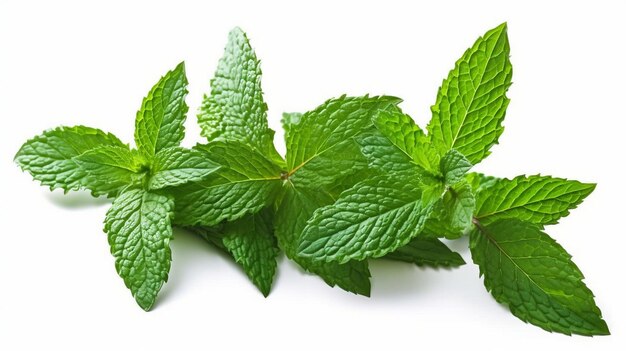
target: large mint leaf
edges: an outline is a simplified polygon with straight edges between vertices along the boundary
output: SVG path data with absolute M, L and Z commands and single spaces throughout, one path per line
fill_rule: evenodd
M 421 231 L 437 198 L 425 194 L 423 182 L 413 175 L 399 174 L 393 177 L 379 176 L 368 179 L 343 192 L 334 204 L 318 208 L 303 231 L 298 250 L 300 256 L 322 261 L 343 263 L 353 260 L 362 260 L 372 257 L 380 257 L 406 244 Z
M 216 163 L 208 159 L 204 153 L 196 150 L 192 150 L 179 147 L 170 147 L 162 150 L 156 154 L 151 166 L 151 174 L 148 186 L 151 189 L 158 189 L 166 187 L 176 186 L 190 182 L 195 182 L 201 180 L 210 174 L 218 170 L 220 166 Z
M 169 243 L 172 237 L 170 218 L 174 206 L 171 197 L 136 189 L 125 191 L 115 199 L 111 208 L 106 215 L 104 231 L 108 234 L 108 238 L 118 274 L 123 278 L 126 285 L 131 291 L 138 304 L 145 310 L 149 310 L 153 305 L 157 295 L 163 284 L 167 281 L 171 260 L 171 253 Z
M 514 219 L 505 219 L 483 226 L 477 223 L 477 228 L 471 234 L 471 251 L 474 262 L 479 265 L 481 273 L 484 277 L 485 286 L 498 302 L 508 305 L 512 313 L 522 320 L 538 326 L 546 330 L 567 334 L 596 335 L 607 335 L 609 331 L 593 298 L 593 294 L 582 281 L 583 275 L 571 260 L 571 256 L 558 244 L 535 225 Z
M 450 249 L 443 243 L 437 239 L 431 238 L 422 238 L 418 237 L 413 239 L 406 245 L 399 248 L 395 251 L 387 254 L 383 258 L 415 264 L 419 266 L 427 266 L 435 268 L 442 267 L 457 267 L 465 264 L 465 262 L 459 254 Z
M 235 28 L 229 33 L 228 42 L 223 55 L 219 62 L 215 76 L 211 81 L 211 92 L 209 96 L 205 96 L 198 117 L 198 122 L 201 128 L 201 135 L 205 137 L 210 141 L 223 140 L 235 140 L 247 144 L 261 152 L 268 158 L 282 162 L 282 158 L 278 154 L 274 148 L 273 141 L 274 132 L 268 127 L 267 118 L 267 106 L 264 101 L 261 86 L 261 75 L 260 62 L 251 46 L 245 33 L 239 28 Z
M 275 223 L 275 232 L 279 245 L 288 258 L 292 259 L 305 270 L 321 277 L 331 287 L 337 286 L 347 291 L 362 295 L 369 296 L 371 287 L 369 278 L 370 274 L 367 261 L 358 262 L 354 261 L 343 264 L 339 264 L 332 262 L 321 262 L 298 256 L 296 251 L 301 232 L 307 221 L 316 209 L 332 203 L 332 197 L 324 191 L 303 189 L 287 184 L 284 189 L 284 195 L 277 211 Z
M 433 144 L 444 155 L 449 149 L 455 149 L 465 155 L 472 164 L 476 164 L 490 154 L 489 148 L 496 143 L 503 130 L 502 124 L 509 101 L 505 94 L 511 83 L 512 67 L 509 58 L 509 47 L 506 24 L 502 24 L 488 32 L 476 41 L 474 45 L 464 53 L 439 89 L 436 102 L 432 107 L 432 119 L 428 126 L 429 135 Z
M 143 100 L 141 107 L 136 116 L 135 127 L 135 141 L 139 150 L 147 156 L 152 156 L 164 148 L 179 146 L 184 136 L 184 123 L 188 109 L 184 99 L 187 94 L 187 81 L 184 64 L 182 61 L 174 70 L 170 71 L 158 81 Z
M 234 220 L 255 212 L 272 203 L 281 186 L 281 168 L 256 150 L 242 143 L 233 141 L 219 141 L 205 145 L 197 146 L 196 149 L 203 152 L 206 158 L 223 167 L 203 180 L 183 185 L 172 190 L 176 198 L 176 224 L 189 226 L 198 225 L 212 226 L 224 220 Z
M 94 196 L 105 194 L 107 189 L 101 189 L 93 184 L 88 184 L 83 181 L 87 173 L 75 162 L 74 158 L 90 150 L 104 146 L 128 147 L 115 136 L 97 129 L 81 126 L 73 127 L 60 127 L 46 131 L 23 144 L 13 160 L 24 170 L 29 172 L 36 180 L 40 181 L 42 185 L 49 186 L 51 190 L 60 188 L 66 191 L 84 188 L 91 190 Z
M 513 179 L 498 179 L 492 182 L 490 186 L 484 188 L 477 193 L 476 216 L 483 224 L 506 218 L 514 218 L 541 225 L 557 224 L 560 218 L 568 215 L 570 210 L 576 208 L 595 188 L 595 184 L 587 184 L 572 180 L 535 175 L 536 176 L 519 176 Z
M 393 108 L 401 101 L 397 98 L 385 96 L 379 97 L 342 97 L 329 100 L 314 110 L 301 115 L 289 115 L 285 136 L 287 151 L 286 157 L 289 178 L 296 184 L 317 184 L 318 186 L 328 184 L 341 177 L 353 172 L 357 168 L 365 166 L 365 160 L 357 148 L 352 146 L 354 137 L 363 132 L 372 125 L 372 117 L 380 111 Z M 353 149 L 348 153 L 348 147 Z

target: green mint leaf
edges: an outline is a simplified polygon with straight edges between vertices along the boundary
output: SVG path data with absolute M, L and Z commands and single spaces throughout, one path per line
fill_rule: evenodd
M 85 152 L 80 155 L 75 157 L 74 160 L 84 171 L 83 185 L 99 193 L 117 194 L 121 190 L 134 182 L 139 183 L 141 177 L 139 173 L 141 165 L 138 161 L 138 157 L 126 146 L 103 146 Z
M 503 130 L 502 124 L 509 101 L 505 94 L 511 83 L 512 67 L 509 58 L 509 47 L 506 24 L 502 24 L 488 32 L 476 41 L 474 45 L 464 53 L 439 89 L 436 102 L 432 107 L 432 119 L 427 128 L 433 144 L 444 155 L 449 149 L 455 149 L 465 155 L 472 164 L 476 164 L 490 154 L 489 148 L 496 143 Z
M 267 118 L 267 106 L 264 101 L 261 86 L 261 75 L 260 62 L 251 46 L 245 33 L 239 28 L 235 28 L 229 33 L 228 42 L 223 55 L 219 62 L 215 76 L 211 81 L 211 94 L 205 97 L 198 116 L 198 123 L 201 128 L 201 135 L 205 137 L 210 141 L 223 140 L 235 140 L 249 145 L 261 152 L 267 157 L 280 163 L 284 162 L 275 149 L 273 143 L 274 132 L 268 127 Z
M 304 228 L 298 250 L 300 256 L 322 261 L 343 263 L 353 260 L 362 260 L 372 257 L 380 257 L 406 244 L 421 231 L 436 199 L 429 196 L 424 196 L 423 184 L 416 176 L 399 174 L 393 177 L 379 176 L 368 179 L 343 192 L 334 204 L 319 208 Z
M 476 216 L 483 224 L 506 218 L 514 218 L 540 225 L 548 225 L 558 223 L 559 218 L 567 216 L 570 210 L 576 208 L 595 188 L 595 184 L 587 184 L 572 180 L 535 175 L 527 177 L 519 176 L 513 179 L 498 179 L 488 187 L 484 188 L 477 194 Z
M 23 170 L 27 171 L 44 186 L 49 186 L 51 191 L 60 187 L 66 191 L 86 188 L 91 190 L 94 197 L 108 193 L 84 183 L 85 171 L 75 162 L 74 158 L 90 150 L 104 146 L 128 147 L 115 136 L 97 129 L 81 126 L 73 127 L 60 127 L 46 131 L 23 144 L 15 156 L 14 160 Z
M 447 188 L 442 197 L 435 205 L 431 215 L 426 222 L 424 230 L 424 234 L 428 236 L 443 237 L 450 239 L 455 239 L 460 237 L 472 226 L 472 218 L 475 208 L 475 198 L 469 183 L 464 181 Z
M 355 167 L 366 164 L 358 148 L 353 147 L 354 153 L 346 152 L 346 148 L 352 147 L 353 138 L 363 132 L 372 125 L 372 117 L 381 110 L 393 108 L 401 101 L 397 98 L 388 96 L 376 97 L 342 97 L 329 100 L 314 110 L 306 113 L 301 116 L 291 118 L 285 132 L 285 136 L 287 151 L 286 157 L 289 178 L 295 183 L 304 183 L 322 185 L 331 183 L 336 179 L 353 172 Z
M 195 148 L 203 152 L 208 159 L 222 166 L 219 170 L 210 175 L 206 179 L 196 182 L 184 184 L 171 190 L 176 199 L 176 209 L 175 224 L 190 226 L 199 225 L 212 226 L 224 220 L 231 221 L 242 217 L 247 214 L 254 213 L 272 203 L 282 184 L 281 175 L 282 169 L 256 150 L 242 143 L 231 141 L 217 141 L 206 145 L 200 145 Z
M 133 189 L 125 192 L 115 199 L 111 208 L 106 215 L 104 231 L 108 234 L 108 238 L 118 274 L 122 277 L 139 305 L 145 310 L 149 310 L 153 305 L 157 295 L 163 284 L 167 281 L 171 260 L 171 254 L 169 243 L 172 237 L 172 230 L 170 222 L 171 213 L 173 209 L 173 202 L 170 197 L 137 189 Z
M 172 147 L 163 149 L 156 154 L 151 165 L 151 174 L 148 186 L 151 189 L 158 189 L 166 187 L 176 186 L 190 182 L 194 182 L 202 180 L 210 174 L 218 170 L 220 166 L 216 163 L 208 159 L 204 153 L 196 150 L 191 150 L 180 147 Z
M 143 100 L 141 107 L 136 116 L 135 127 L 135 141 L 139 150 L 147 156 L 152 156 L 164 148 L 179 146 L 184 136 L 184 123 L 188 109 L 185 100 L 188 82 L 185 73 L 185 67 L 182 61 L 174 70 L 170 71 L 158 81 Z
M 273 234 L 273 226 L 271 216 L 271 211 L 265 210 L 258 213 L 246 216 L 233 222 L 225 222 L 216 229 L 200 227 L 191 228 L 194 232 L 198 233 L 208 241 L 229 253 L 237 263 L 241 266 L 248 277 L 266 297 L 269 295 L 277 266 L 276 259 L 279 251 L 276 240 Z
M 462 180 L 467 172 L 471 169 L 472 165 L 465 157 L 464 155 L 457 151 L 451 148 L 441 159 L 440 164 L 441 173 L 443 174 L 445 183 L 448 185 L 452 185 Z
M 332 197 L 323 191 L 298 188 L 288 184 L 285 188 L 284 195 L 278 208 L 275 223 L 275 232 L 280 248 L 285 252 L 286 256 L 294 261 L 305 270 L 321 277 L 331 287 L 337 286 L 344 290 L 369 297 L 371 288 L 370 281 L 370 274 L 367 261 L 358 262 L 354 261 L 343 264 L 338 264 L 334 262 L 321 262 L 298 256 L 296 251 L 301 232 L 314 211 L 318 208 L 333 203 Z
M 457 253 L 448 248 L 444 243 L 437 239 L 431 238 L 420 238 L 418 237 L 411 240 L 408 244 L 397 249 L 396 251 L 388 253 L 384 258 L 399 261 L 416 264 L 418 266 L 427 266 L 435 268 L 442 267 L 457 267 L 465 264 L 463 258 Z
M 483 226 L 479 224 L 471 234 L 471 251 L 474 262 L 479 265 L 481 274 L 484 278 L 485 286 L 499 303 L 507 304 L 513 314 L 522 320 L 547 330 L 566 334 L 595 335 L 608 335 L 609 331 L 593 298 L 593 294 L 582 281 L 583 275 L 571 260 L 571 256 L 556 242 L 535 225 L 514 219 L 505 219 Z

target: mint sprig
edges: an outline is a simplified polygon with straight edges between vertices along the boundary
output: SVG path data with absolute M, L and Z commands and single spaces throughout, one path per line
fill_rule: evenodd
M 167 281 L 171 258 L 169 243 L 172 238 L 171 221 L 175 206 L 172 190 L 175 186 L 200 180 L 219 170 L 220 166 L 207 158 L 199 151 L 186 149 L 178 146 L 185 135 L 183 125 L 188 108 L 185 102 L 187 81 L 182 63 L 159 80 L 144 99 L 136 118 L 135 140 L 137 148 L 132 149 L 111 134 L 89 127 L 61 127 L 46 131 L 25 143 L 15 156 L 15 162 L 37 180 L 53 189 L 60 188 L 66 191 L 84 189 L 90 190 L 94 196 L 105 195 L 114 198 L 111 209 L 107 212 L 104 230 L 107 234 L 117 271 L 141 307 L 146 310 L 152 307 L 163 284 Z
M 142 309 L 150 310 L 162 285 L 167 281 L 171 260 L 172 225 L 184 227 L 231 255 L 265 297 L 271 292 L 280 251 L 306 271 L 321 277 L 328 285 L 368 297 L 371 289 L 368 261 L 372 259 L 385 259 L 432 267 L 459 267 L 466 262 L 442 241 L 468 236 L 472 260 L 478 265 L 487 290 L 520 319 L 550 331 L 568 334 L 609 335 L 608 327 L 571 256 L 544 231 L 564 217 L 592 192 L 596 185 L 542 175 L 498 178 L 470 171 L 489 154 L 502 133 L 512 75 L 506 24 L 501 24 L 477 40 L 456 63 L 438 90 L 430 121 L 424 131 L 398 106 L 401 99 L 389 96 L 342 96 L 330 99 L 306 113 L 283 113 L 286 150 L 284 159 L 276 150 L 267 119 L 268 108 L 262 97 L 260 63 L 243 30 L 234 28 L 198 114 L 198 123 L 207 142 L 188 150 L 179 146 L 184 136 L 186 81 L 183 63 L 160 79 L 144 99 L 135 119 L 135 150 L 111 134 L 83 126 L 54 128 L 26 142 L 14 157 L 19 166 L 50 189 L 89 190 L 95 196 L 105 195 L 114 199 L 104 224 L 118 272 Z
M 374 129 L 358 139 L 370 168 L 381 171 L 384 175 L 367 179 L 340 194 L 336 202 L 317 209 L 304 227 L 298 246 L 299 255 L 315 261 L 345 263 L 381 257 L 388 257 L 421 263 L 429 262 L 427 254 L 413 249 L 420 240 L 453 239 L 470 234 L 472 256 L 484 278 L 486 287 L 498 301 L 507 305 L 515 316 L 547 330 L 568 334 L 597 335 L 610 333 L 591 292 L 582 281 L 583 276 L 565 251 L 543 231 L 545 225 L 554 224 L 592 192 L 596 185 L 543 176 L 519 177 L 509 180 L 468 173 L 473 166 L 487 156 L 503 131 L 502 123 L 509 101 L 506 95 L 512 76 L 506 23 L 486 32 L 459 60 L 439 89 L 426 135 L 408 116 L 399 110 L 381 113 L 374 117 Z M 405 256 L 407 251 L 423 257 L 417 260 Z M 438 253 L 441 262 L 448 253 L 444 250 Z

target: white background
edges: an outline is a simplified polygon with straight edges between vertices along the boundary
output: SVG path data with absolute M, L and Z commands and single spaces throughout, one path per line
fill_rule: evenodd
M 626 186 L 624 180 L 626 67 L 626 10 L 616 2 L 594 1 L 593 7 L 574 2 L 519 2 L 517 6 L 496 2 L 446 3 L 424 6 L 392 1 L 317 1 L 307 4 L 228 1 L 210 2 L 107 1 L 98 6 L 66 1 L 2 1 L 0 7 L 0 143 L 1 151 L 0 350 L 62 350 L 329 349 L 497 349 L 624 350 L 626 326 L 623 260 Z M 11 163 L 14 154 L 25 140 L 54 126 L 84 124 L 112 132 L 131 143 L 134 115 L 144 95 L 159 77 L 185 59 L 190 85 L 186 146 L 200 141 L 194 115 L 232 27 L 240 26 L 247 32 L 262 62 L 263 82 L 271 126 L 278 130 L 282 111 L 305 111 L 338 94 L 390 94 L 404 98 L 403 108 L 425 126 L 439 85 L 458 57 L 485 31 L 508 20 L 514 73 L 504 132 L 492 155 L 475 169 L 500 177 L 539 173 L 598 183 L 597 190 L 561 224 L 547 229 L 574 257 L 595 295 L 613 335 L 593 338 L 561 336 L 524 324 L 495 302 L 485 290 L 473 263 L 456 270 L 431 270 L 398 263 L 372 262 L 372 299 L 329 288 L 319 279 L 302 273 L 294 264 L 282 258 L 271 296 L 265 300 L 236 265 L 201 240 L 186 233 L 175 232 L 170 280 L 163 288 L 153 312 L 140 310 L 116 273 L 101 222 L 110 203 L 83 193 L 48 192 Z M 471 262 L 464 240 L 452 244 Z M 284 151 L 280 130 L 275 140 Z

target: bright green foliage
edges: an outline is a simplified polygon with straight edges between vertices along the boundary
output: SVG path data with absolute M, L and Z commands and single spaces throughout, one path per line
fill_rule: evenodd
M 482 191 L 478 193 L 476 217 L 483 223 L 487 223 L 506 218 L 515 218 L 541 225 L 557 224 L 559 218 L 567 216 L 570 210 L 576 208 L 595 188 L 595 184 L 587 184 L 576 181 L 537 175 L 527 177 L 521 176 L 511 179 L 499 179 Z
M 479 267 L 487 290 L 518 318 L 547 330 L 566 334 L 603 335 L 610 333 L 591 292 L 582 281 L 584 277 L 565 250 L 542 231 L 546 225 L 555 224 L 577 206 L 593 191 L 596 185 L 545 176 L 521 176 L 506 180 L 468 171 L 487 156 L 502 133 L 512 75 L 506 23 L 488 32 L 461 56 L 439 89 L 426 132 L 398 107 L 401 99 L 389 96 L 335 97 L 306 113 L 283 113 L 286 149 L 285 160 L 273 145 L 274 131 L 268 127 L 267 108 L 262 96 L 260 63 L 244 32 L 237 28 L 231 31 L 224 53 L 197 116 L 202 135 L 209 141 L 190 150 L 181 147 L 186 111 L 187 80 L 183 63 L 160 79 L 144 99 L 135 121 L 135 150 L 112 135 L 87 127 L 59 127 L 27 141 L 15 155 L 15 162 L 50 189 L 90 190 L 94 196 L 106 195 L 115 198 L 104 224 L 118 272 L 142 309 L 150 309 L 168 276 L 171 260 L 172 224 L 184 226 L 231 255 L 265 297 L 270 293 L 280 250 L 306 271 L 320 276 L 327 284 L 369 297 L 371 287 L 368 260 L 380 258 L 433 267 L 458 267 L 466 262 L 438 238 L 456 239 L 469 234 L 472 259 Z
M 60 127 L 46 131 L 42 134 L 31 139 L 24 144 L 17 153 L 14 160 L 23 170 L 27 171 L 44 186 L 49 186 L 51 191 L 58 188 L 66 190 L 90 189 L 94 196 L 106 194 L 113 197 L 119 188 L 111 190 L 109 186 L 102 188 L 100 184 L 92 184 L 85 181 L 86 171 L 75 161 L 75 157 L 87 151 L 104 146 L 128 147 L 115 136 L 90 127 L 78 126 L 74 127 Z
M 158 293 L 168 276 L 171 258 L 169 243 L 172 237 L 171 222 L 174 210 L 174 201 L 170 192 L 171 188 L 189 182 L 200 181 L 220 168 L 200 151 L 184 149 L 178 146 L 184 135 L 183 124 L 187 107 L 184 101 L 187 83 L 184 67 L 182 63 L 159 80 L 143 101 L 141 108 L 137 114 L 135 136 L 137 148 L 132 150 L 113 135 L 87 127 L 61 127 L 47 131 L 25 143 L 14 158 L 17 163 L 45 185 L 66 190 L 90 189 L 94 196 L 105 195 L 116 198 L 106 217 L 104 230 L 108 235 L 111 251 L 116 259 L 116 269 L 140 306 L 147 311 L 152 307 Z
M 200 181 L 207 176 L 207 171 L 218 168 L 217 164 L 213 162 L 202 153 L 196 150 L 191 150 L 180 147 L 167 148 L 156 154 L 152 166 L 148 187 L 153 190 L 167 187 L 171 187 L 187 183 Z
M 140 189 L 134 189 L 125 192 L 115 199 L 111 208 L 106 215 L 104 230 L 108 235 L 111 252 L 116 259 L 115 263 L 118 274 L 123 278 L 126 285 L 131 291 L 137 302 L 143 309 L 149 310 L 154 303 L 158 292 L 167 280 L 170 267 L 171 255 L 169 244 L 172 237 L 172 229 L 170 223 L 170 218 L 174 203 L 171 197 L 150 192 Z
M 224 220 L 234 220 L 255 212 L 272 203 L 282 184 L 280 177 L 282 169 L 271 160 L 247 145 L 236 141 L 218 141 L 205 145 L 197 146 L 196 150 L 202 152 L 205 157 L 224 167 L 210 177 L 202 181 L 191 183 L 173 190 L 177 202 L 175 224 L 190 226 L 196 225 L 213 226 Z
M 459 254 L 451 250 L 443 243 L 437 239 L 421 238 L 414 238 L 406 245 L 401 247 L 395 251 L 387 254 L 384 258 L 411 263 L 421 266 L 427 266 L 435 268 L 442 267 L 457 267 L 465 264 L 465 262 Z
M 497 301 L 507 305 L 515 316 L 549 331 L 554 331 L 566 334 L 597 335 L 609 334 L 608 327 L 601 317 L 601 313 L 594 301 L 592 292 L 582 283 L 583 276 L 567 252 L 536 225 L 515 219 L 503 219 L 484 226 L 478 224 L 471 234 L 471 249 L 474 262 L 479 265 L 481 274 L 484 278 L 485 285 Z
M 185 102 L 187 82 L 184 65 L 182 61 L 175 69 L 169 72 L 155 85 L 144 99 L 141 108 L 137 113 L 135 124 L 135 141 L 139 150 L 148 156 L 152 156 L 165 148 L 178 146 L 184 137 L 184 123 L 188 107 Z
M 210 141 L 221 140 L 236 140 L 257 150 L 273 160 L 283 160 L 274 149 L 273 140 L 274 133 L 267 125 L 267 106 L 264 101 L 261 86 L 261 74 L 260 63 L 245 34 L 241 29 L 235 28 L 229 33 L 228 42 L 223 56 L 220 60 L 214 77 L 211 81 L 211 94 L 205 97 L 198 116 L 198 122 L 202 130 L 201 134 Z
M 290 185 L 285 188 L 285 193 L 277 212 L 276 223 L 276 234 L 280 246 L 288 258 L 292 259 L 307 271 L 318 275 L 330 286 L 338 286 L 347 291 L 367 296 L 370 294 L 370 274 L 367 262 L 351 262 L 344 264 L 316 262 L 305 257 L 297 256 L 297 246 L 300 235 L 307 221 L 313 214 L 316 209 L 329 204 L 333 201 L 329 194 L 323 191 L 313 191 L 306 189 L 300 189 Z
M 472 254 L 485 276 L 485 284 L 498 301 L 508 304 L 514 314 L 524 320 L 549 330 L 587 335 L 609 333 L 589 290 L 581 282 L 582 276 L 565 252 L 540 229 L 545 225 L 556 223 L 593 191 L 594 185 L 556 178 L 537 176 L 502 179 L 467 172 L 477 163 L 487 156 L 503 131 L 502 123 L 509 100 L 505 94 L 511 83 L 512 72 L 506 28 L 504 24 L 486 33 L 459 59 L 438 93 L 427 135 L 399 108 L 383 110 L 373 117 L 373 126 L 356 138 L 371 172 L 382 175 L 371 176 L 339 194 L 336 202 L 319 208 L 307 222 L 298 245 L 298 254 L 313 261 L 346 263 L 362 261 L 369 258 L 384 257 L 424 265 L 460 265 L 464 261 L 435 238 L 455 239 L 472 232 Z
M 406 244 L 421 231 L 435 200 L 422 197 L 422 183 L 415 177 L 402 177 L 398 180 L 387 176 L 377 176 L 364 181 L 342 193 L 337 202 L 330 206 L 322 207 L 316 211 L 303 232 L 298 253 L 303 257 L 309 257 L 329 262 L 333 261 L 344 263 L 350 260 L 362 260 L 369 257 L 380 257 Z
M 433 116 L 427 128 L 432 142 L 442 155 L 451 149 L 455 149 L 465 155 L 472 164 L 476 164 L 489 155 L 489 148 L 496 143 L 503 130 L 502 124 L 509 101 L 505 94 L 511 83 L 512 67 L 509 58 L 509 47 L 506 23 L 489 31 L 464 53 L 441 86 L 437 95 L 437 100 L 432 107 Z
M 380 111 L 395 109 L 400 100 L 393 97 L 341 97 L 329 100 L 310 112 L 283 114 L 283 124 L 287 146 L 286 161 L 276 153 L 272 141 L 274 133 L 267 126 L 266 114 L 267 108 L 263 101 L 260 83 L 261 75 L 259 63 L 245 35 L 238 28 L 231 32 L 228 43 L 211 85 L 211 94 L 206 97 L 198 117 L 203 136 L 207 137 L 209 144 L 195 148 L 206 152 L 207 157 L 223 167 L 209 178 L 176 188 L 176 223 L 187 226 L 213 226 L 205 230 L 217 231 L 228 226 L 221 221 L 228 221 L 237 227 L 245 227 L 251 215 L 264 208 L 272 208 L 274 217 L 275 235 L 282 250 L 305 270 L 318 275 L 329 284 L 358 294 L 369 295 L 370 285 L 367 261 L 344 264 L 317 262 L 296 255 L 297 244 L 306 221 L 319 206 L 330 204 L 339 192 L 352 186 L 368 173 L 367 162 L 355 140 L 372 125 L 372 119 Z M 245 261 L 244 257 L 234 258 Z
M 361 134 L 364 130 L 372 125 L 372 117 L 382 110 L 394 109 L 400 99 L 393 97 L 343 97 L 329 100 L 314 110 L 306 113 L 300 117 L 296 125 L 292 119 L 292 126 L 285 131 L 285 140 L 287 147 L 286 157 L 288 173 L 294 183 L 321 186 L 331 184 L 336 179 L 360 169 L 365 168 L 366 164 L 354 142 L 353 138 Z

